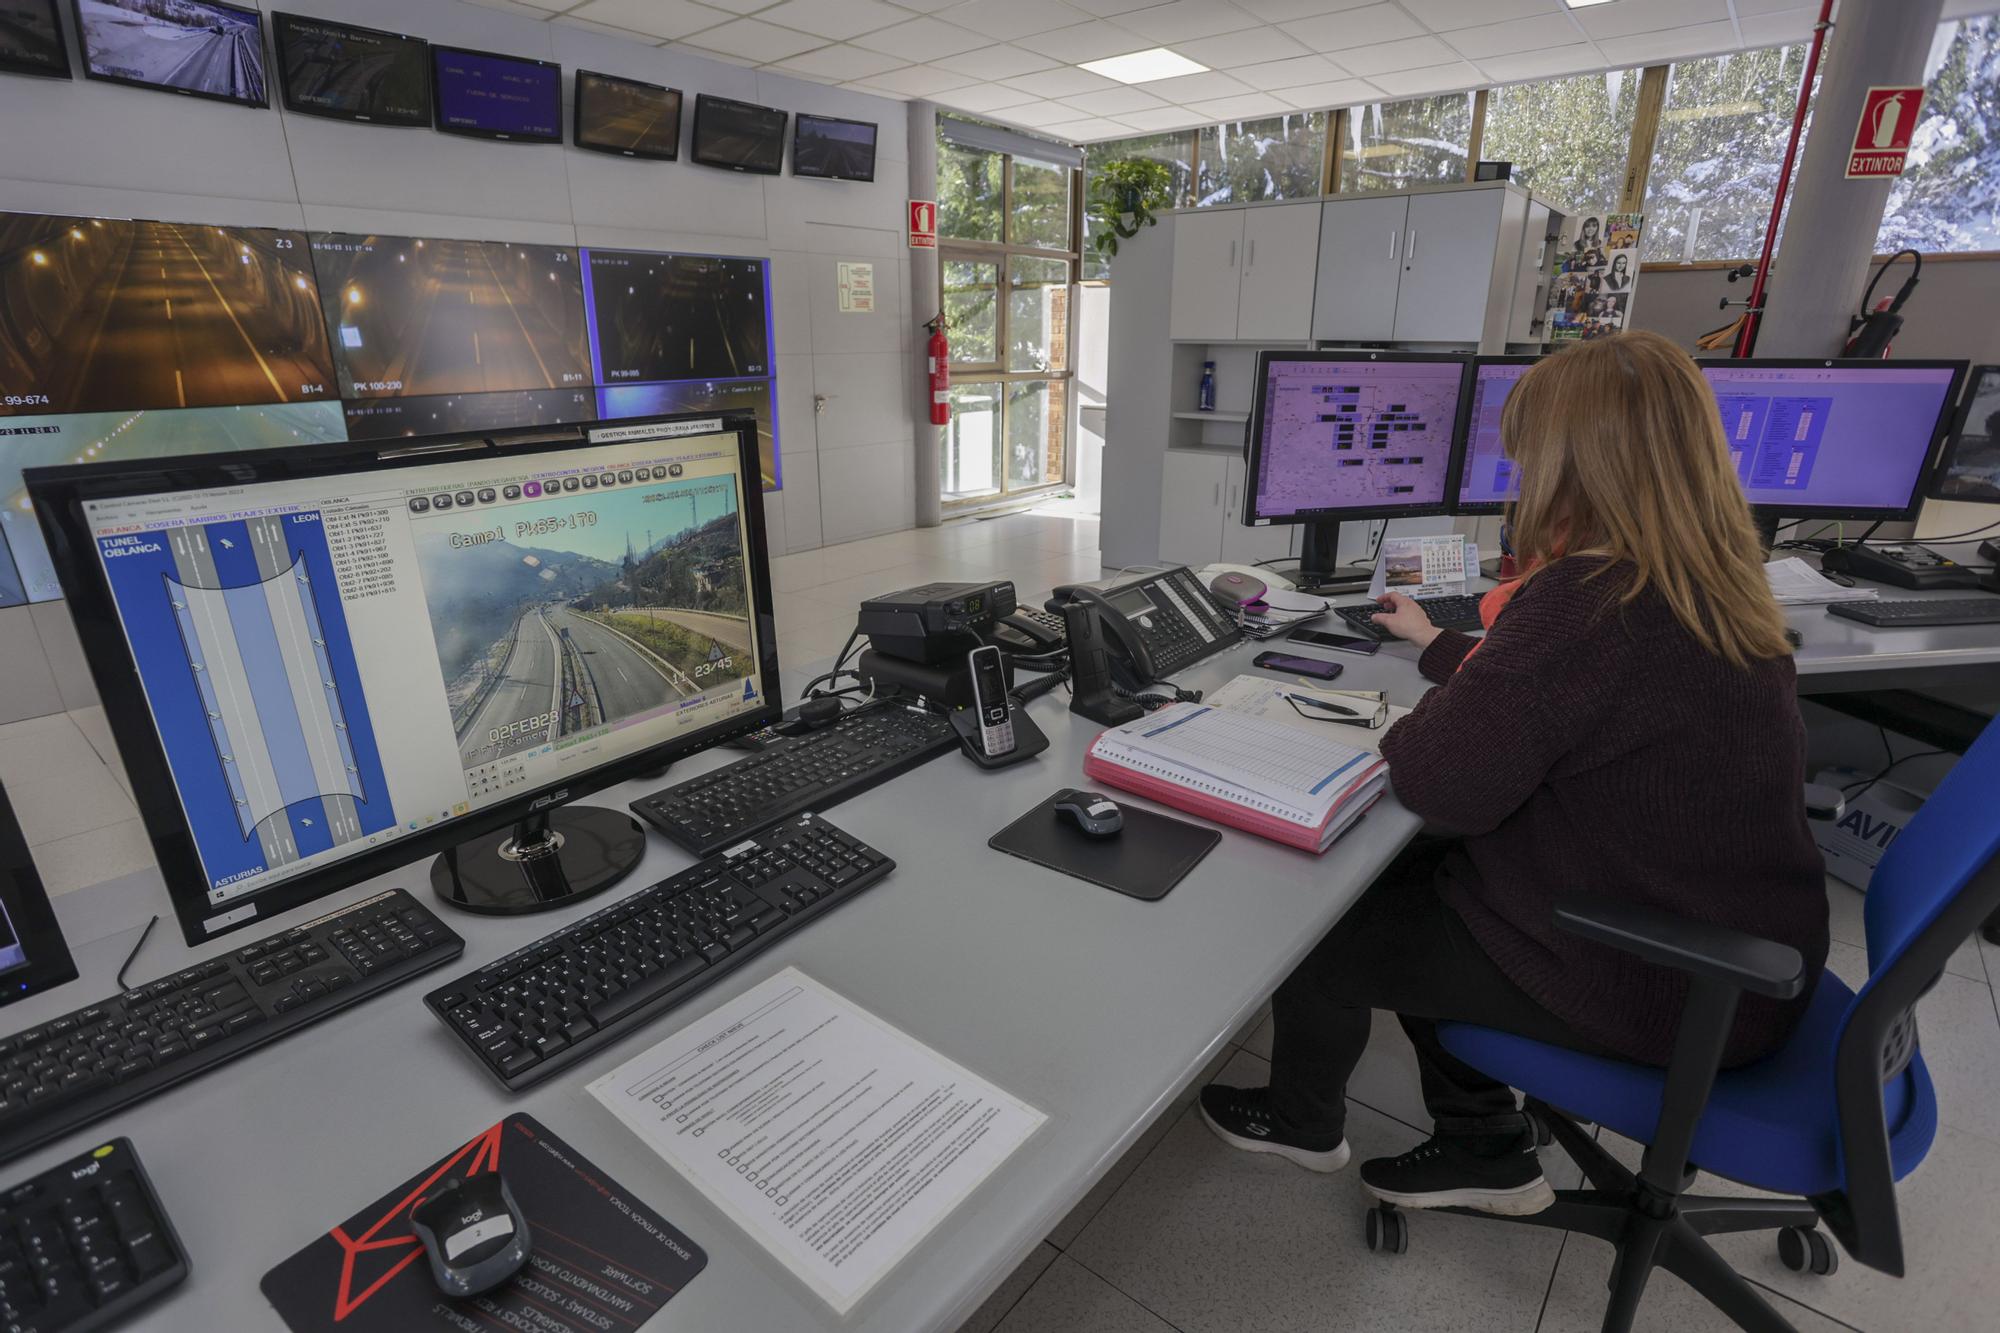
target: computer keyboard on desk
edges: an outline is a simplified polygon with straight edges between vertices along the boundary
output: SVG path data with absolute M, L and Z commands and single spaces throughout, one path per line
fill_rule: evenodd
M 0 1192 L 0 1328 L 10 1333 L 85 1333 L 123 1323 L 134 1310 L 185 1279 L 189 1271 L 188 1258 L 128 1139 L 115 1139 Z
M 687 850 L 704 857 L 731 845 L 745 835 L 806 810 L 822 811 L 958 747 L 957 731 L 944 716 L 900 702 L 881 702 L 851 711 L 820 730 L 788 738 L 767 749 L 632 802 L 629 808 Z
M 0 1161 L 8 1160 L 449 961 L 463 952 L 463 941 L 406 892 L 398 888 L 0 1040 Z
M 1482 628 L 1479 610 L 1480 597 L 1471 595 L 1448 595 L 1435 597 L 1412 599 L 1425 613 L 1432 624 L 1444 629 L 1475 630 Z M 1378 626 L 1374 618 L 1383 608 L 1373 603 L 1333 608 L 1335 613 L 1349 625 L 1366 635 L 1379 639 L 1393 637 Z
M 425 995 L 425 1003 L 506 1087 L 518 1091 L 622 1037 L 708 987 L 734 968 L 871 886 L 892 871 L 895 862 L 810 812 L 757 835 Z
M 1925 599 L 1870 599 L 1830 603 L 1827 609 L 1831 614 L 1879 628 L 1893 628 L 1993 624 L 2000 623 L 2000 597 L 1975 596 Z

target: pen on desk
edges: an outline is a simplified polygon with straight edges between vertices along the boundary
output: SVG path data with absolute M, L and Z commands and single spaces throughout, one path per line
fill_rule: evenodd
M 1361 717 L 1358 711 L 1314 697 L 1285 691 L 1285 698 L 1327 711 L 1350 717 Z

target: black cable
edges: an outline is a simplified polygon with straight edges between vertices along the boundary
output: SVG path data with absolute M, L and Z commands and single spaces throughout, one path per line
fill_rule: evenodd
M 1956 534 L 1927 535 L 1920 538 L 1893 539 L 1897 541 L 1913 541 L 1925 543 L 1939 543 L 1964 540 L 1979 536 L 2000 527 L 2000 520 L 1979 528 Z M 1862 544 L 1858 541 L 1852 544 Z
M 1914 261 L 1912 281 L 1920 279 L 1923 259 L 1921 253 L 1913 249 L 1904 248 L 1889 256 L 1874 273 L 1864 291 L 1859 312 L 1854 319 L 1854 324 L 1857 328 L 1870 312 L 1873 294 L 1878 283 L 1899 258 L 1905 255 L 1911 256 Z
M 802 689 L 799 697 L 803 700 L 815 697 L 812 692 L 816 687 L 849 673 L 847 666 L 847 660 L 860 636 L 858 628 L 850 635 L 837 656 L 834 669 L 810 680 Z
M 126 974 L 149 936 L 151 931 L 159 919 L 158 914 L 154 914 L 149 919 L 116 975 L 115 986 L 121 992 L 127 990 Z

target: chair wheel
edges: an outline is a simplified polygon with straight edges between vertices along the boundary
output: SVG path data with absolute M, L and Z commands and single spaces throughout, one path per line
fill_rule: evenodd
M 1815 1228 L 1792 1227 L 1781 1230 L 1778 1234 L 1778 1248 L 1780 1260 L 1786 1268 L 1794 1272 L 1810 1272 L 1817 1276 L 1828 1276 L 1838 1270 L 1838 1252 L 1822 1232 Z
M 1407 1219 L 1390 1205 L 1382 1204 L 1368 1210 L 1365 1220 L 1365 1236 L 1368 1249 L 1372 1252 L 1401 1255 L 1406 1252 L 1408 1243 Z
M 1534 1131 L 1534 1140 L 1537 1148 L 1547 1148 L 1554 1142 L 1554 1134 L 1549 1124 L 1544 1118 L 1530 1111 L 1528 1117 Z

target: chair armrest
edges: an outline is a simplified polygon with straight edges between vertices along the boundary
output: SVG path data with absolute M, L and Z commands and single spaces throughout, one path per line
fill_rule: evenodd
M 1586 894 L 1567 894 L 1558 899 L 1554 919 L 1558 929 L 1607 945 L 1640 959 L 1727 984 L 1743 991 L 1782 1000 L 1793 999 L 1805 990 L 1804 960 L 1795 949 L 1727 927 L 1696 921 L 1651 907 Z

